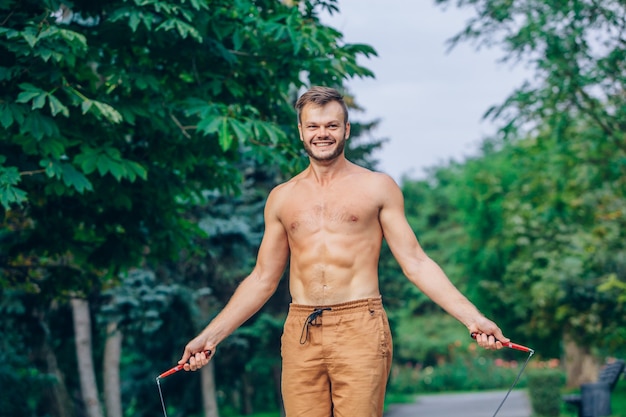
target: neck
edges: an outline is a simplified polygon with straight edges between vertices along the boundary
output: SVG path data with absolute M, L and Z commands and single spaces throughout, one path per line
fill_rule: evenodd
M 321 185 L 325 185 L 329 183 L 334 179 L 344 175 L 351 165 L 351 164 L 343 155 L 330 161 L 322 161 L 314 160 L 310 158 L 309 173 L 316 182 Z

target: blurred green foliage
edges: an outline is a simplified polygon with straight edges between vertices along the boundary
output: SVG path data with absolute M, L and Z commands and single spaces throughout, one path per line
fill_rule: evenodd
M 562 403 L 561 394 L 561 390 L 565 382 L 565 376 L 562 371 L 552 369 L 550 370 L 543 369 L 529 372 L 528 377 L 528 391 L 530 400 L 534 415 L 538 417 L 559 417 Z

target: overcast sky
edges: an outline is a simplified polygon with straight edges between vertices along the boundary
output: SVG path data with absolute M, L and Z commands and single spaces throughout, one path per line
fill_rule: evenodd
M 404 175 L 414 178 L 423 178 L 425 168 L 476 154 L 482 139 L 496 131 L 495 123 L 481 118 L 490 106 L 501 103 L 517 86 L 521 85 L 526 75 L 521 67 L 512 68 L 497 61 L 503 55 L 500 50 L 477 50 L 467 42 L 449 51 L 445 41 L 460 31 L 471 14 L 470 10 L 446 9 L 436 7 L 433 0 L 339 0 L 340 13 L 329 17 L 323 17 L 323 21 L 343 33 L 345 42 L 369 44 L 377 50 L 379 56 L 359 62 L 375 72 L 376 78 L 350 81 L 348 85 L 360 105 L 366 109 L 365 113 L 351 113 L 351 119 L 365 121 L 381 119 L 380 125 L 373 135 L 390 139 L 376 157 L 381 161 L 379 169 L 391 175 L 399 182 Z

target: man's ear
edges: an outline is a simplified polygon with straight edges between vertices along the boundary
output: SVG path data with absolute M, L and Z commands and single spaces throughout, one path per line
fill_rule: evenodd
M 348 139 L 350 135 L 350 122 L 348 122 L 346 123 L 344 139 Z

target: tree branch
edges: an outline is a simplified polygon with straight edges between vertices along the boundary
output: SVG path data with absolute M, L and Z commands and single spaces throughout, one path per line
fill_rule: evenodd
M 43 173 L 47 170 L 43 169 L 38 170 L 26 171 L 20 172 L 20 176 L 29 175 L 34 175 Z
M 175 124 L 186 138 L 191 139 L 191 135 L 188 135 L 190 134 L 186 132 L 187 128 L 181 124 L 174 114 L 170 113 L 169 114 L 170 118 L 172 119 Z

